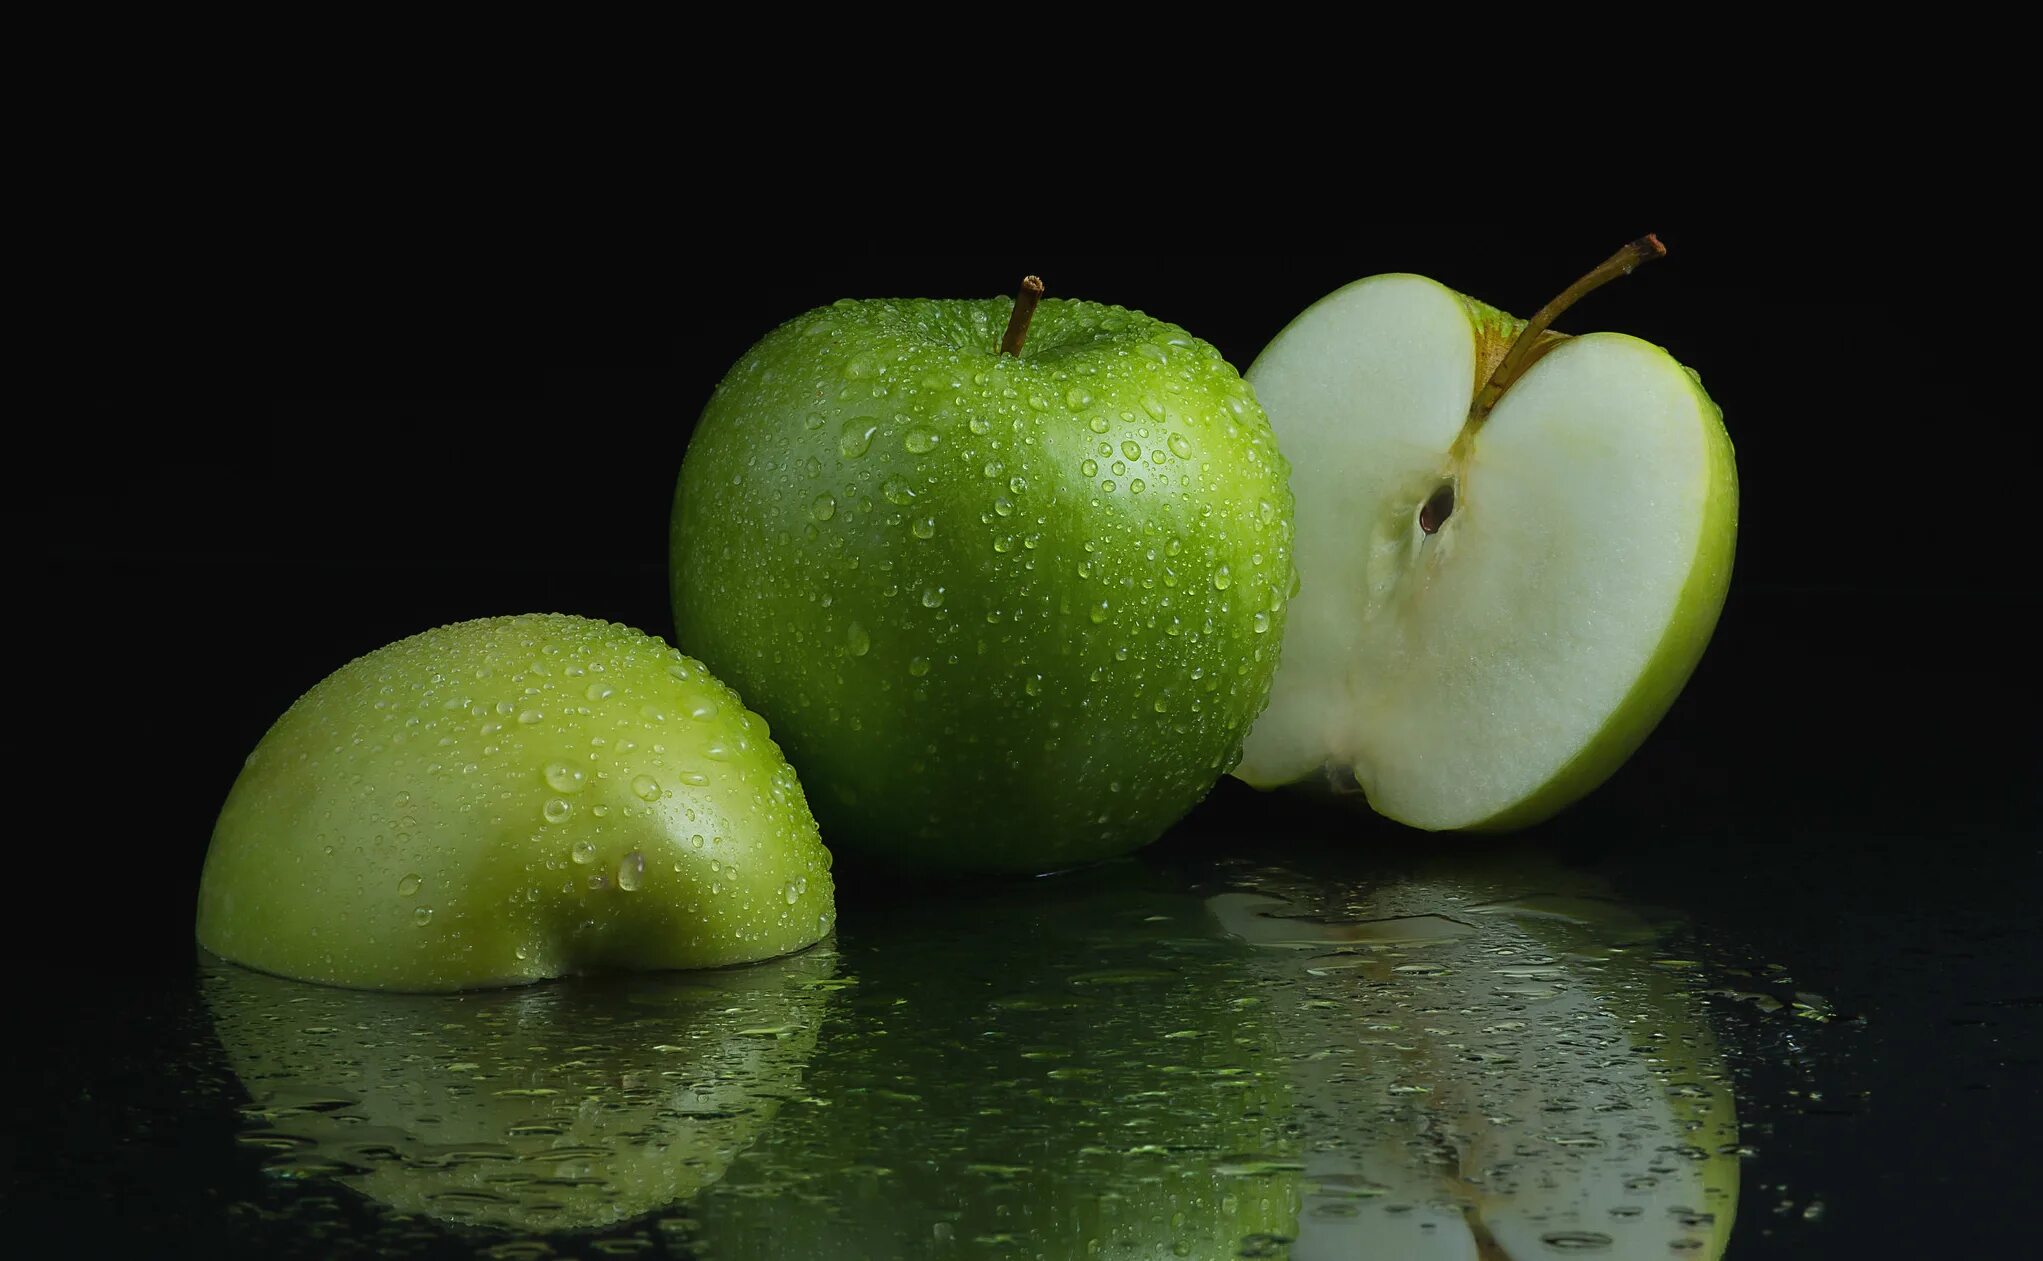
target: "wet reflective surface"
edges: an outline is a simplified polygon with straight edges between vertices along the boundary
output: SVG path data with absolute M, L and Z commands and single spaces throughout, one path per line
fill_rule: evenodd
M 798 1258 L 1330 1258 L 1741 1257 L 1825 1255 L 1842 1239 L 1835 1217 L 1892 1211 L 1841 1154 L 1876 1132 L 1872 1087 L 1892 1050 L 1859 992 L 1839 993 L 1820 958 L 1770 960 L 1762 923 L 1693 904 L 1694 883 L 1660 881 L 1622 854 L 1557 854 L 1534 843 L 1441 847 L 1429 858 L 1235 839 L 1164 847 L 1133 862 L 975 890 L 850 890 L 835 939 L 794 958 L 722 973 L 588 979 L 468 996 L 378 995 L 305 986 L 201 958 L 136 1004 L 79 1009 L 72 1026 L 94 1039 L 91 1085 L 42 1097 L 48 1123 L 16 1157 L 53 1189 L 50 1237 L 85 1251 L 209 1250 L 213 1255 Z M 2032 1007 L 1980 1016 L 1994 1039 L 2017 1036 Z M 1965 1029 L 1946 1031 L 1963 1067 Z

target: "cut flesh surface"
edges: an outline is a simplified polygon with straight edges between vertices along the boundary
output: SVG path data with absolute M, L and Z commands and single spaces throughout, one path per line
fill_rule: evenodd
M 1427 829 L 1518 826 L 1546 816 L 1601 782 L 1649 733 L 1696 664 L 1721 607 L 1735 531 L 1736 478 L 1728 438 L 1695 378 L 1658 347 L 1618 333 L 1562 340 L 1508 389 L 1479 429 L 1464 435 L 1482 350 L 1478 319 L 1502 319 L 1424 277 L 1389 275 L 1355 283 L 1312 307 L 1270 345 L 1247 373 L 1293 467 L 1300 590 L 1292 604 L 1271 704 L 1250 735 L 1238 776 L 1263 787 L 1298 780 L 1324 768 L 1338 787 L 1359 786 L 1379 813 Z M 1453 507 L 1428 533 L 1420 509 L 1448 487 Z

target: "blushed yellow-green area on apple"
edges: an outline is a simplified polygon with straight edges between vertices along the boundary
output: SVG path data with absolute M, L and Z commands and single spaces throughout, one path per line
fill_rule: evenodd
M 1623 334 L 1535 335 L 1538 354 L 1483 416 L 1471 411 L 1525 324 L 1417 275 L 1383 275 L 1356 282 L 1315 304 L 1274 339 L 1247 373 L 1293 466 L 1301 592 L 1291 605 L 1282 666 L 1236 775 L 1265 788 L 1323 773 L 1339 788 L 1359 786 L 1377 812 L 1422 829 L 1503 829 L 1537 823 L 1594 789 L 1621 765 L 1659 722 L 1698 663 L 1724 603 L 1735 546 L 1738 491 L 1734 454 L 1719 413 L 1696 377 L 1660 348 Z
M 354 987 L 442 991 L 521 983 L 587 970 L 719 967 L 784 954 L 820 940 L 835 919 L 830 862 L 796 779 L 760 719 L 699 663 L 633 628 L 563 615 L 490 618 L 429 630 L 352 661 L 311 689 L 278 720 L 248 759 L 219 815 L 201 879 L 197 939 L 218 956 L 283 976 Z
M 1266 700 L 1293 584 L 1287 467 L 1253 394 L 1213 347 L 1172 324 L 1114 306 L 1052 299 L 1038 307 L 1018 355 L 1000 351 L 1013 300 L 841 302 L 791 320 L 752 348 L 721 382 L 702 415 L 681 470 L 672 526 L 673 597 L 680 639 L 772 722 L 833 848 L 886 864 L 934 869 L 1041 872 L 1121 854 L 1151 842 L 1204 796 L 1237 757 L 1241 739 Z

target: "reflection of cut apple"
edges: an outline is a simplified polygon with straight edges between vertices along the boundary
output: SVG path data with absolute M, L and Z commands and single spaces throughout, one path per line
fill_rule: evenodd
M 245 1143 L 271 1151 L 270 1172 L 292 1178 L 330 1177 L 402 1213 L 421 1213 L 453 1223 L 521 1231 L 593 1229 L 628 1220 L 693 1194 L 722 1175 L 732 1159 L 771 1123 L 780 1100 L 798 1089 L 836 971 L 834 952 L 823 945 L 793 957 L 731 970 L 625 977 L 456 997 L 338 990 L 270 977 L 216 961 L 205 964 L 203 994 L 229 1061 L 251 1097 Z
M 1508 828 L 1538 822 L 1596 787 L 1645 739 L 1691 674 L 1713 630 L 1730 579 L 1738 489 L 1731 443 L 1698 378 L 1657 346 L 1615 333 L 1560 338 L 1546 324 L 1590 288 L 1660 252 L 1648 237 L 1586 277 L 1527 324 L 1412 274 L 1369 277 L 1322 299 L 1277 336 L 1247 372 L 1290 462 L 1297 507 L 1295 556 L 1302 587 L 1291 606 L 1271 702 L 1250 735 L 1237 775 L 1263 788 L 1296 781 L 1324 768 L 1339 788 L 1359 785 L 1377 812 L 1424 829 Z
M 1305 1207 L 1291 1255 L 1295 1261 L 1344 1261 L 1358 1257 L 1531 1259 L 1578 1250 L 1619 1257 L 1720 1257 L 1732 1226 L 1739 1170 L 1731 1092 L 1713 1042 L 1675 980 L 1649 960 L 1653 928 L 1624 908 L 1529 867 L 1489 874 L 1465 866 L 1381 884 L 1357 901 L 1302 882 L 1257 881 L 1269 893 L 1220 895 L 1209 904 L 1230 933 L 1275 949 L 1267 992 L 1285 1001 L 1275 1015 L 1291 1045 L 1313 1048 L 1293 1058 L 1293 1093 L 1305 1121 Z

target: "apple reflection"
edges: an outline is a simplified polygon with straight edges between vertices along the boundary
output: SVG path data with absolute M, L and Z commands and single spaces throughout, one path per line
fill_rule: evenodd
M 1302 1125 L 1304 1207 L 1290 1255 L 1296 1261 L 1359 1258 L 1530 1258 L 1579 1253 L 1615 1257 L 1720 1257 L 1734 1221 L 1740 1170 L 1729 1074 L 1682 978 L 1691 966 L 1657 951 L 1666 924 L 1612 899 L 1608 890 L 1528 851 L 1451 858 L 1356 887 L 1264 872 L 1253 891 L 1223 893 L 1209 902 L 1221 927 L 1269 956 L 1264 983 L 1291 1048 L 1291 1081 Z
M 856 981 L 810 1068 L 809 1096 L 693 1205 L 706 1256 L 779 1261 L 888 1258 L 1291 1258 L 1295 1261 L 1721 1256 L 1737 1197 L 1736 1127 L 1725 1069 L 1677 969 L 1656 953 L 1661 925 L 1536 855 L 1476 856 L 1415 871 L 1346 865 L 1339 873 L 1236 869 L 1223 880 L 1188 880 L 1140 862 L 964 899 L 945 895 L 844 933 L 845 969 Z
M 790 957 L 728 970 L 589 978 L 532 987 L 455 995 L 392 994 L 328 988 L 256 973 L 207 956 L 202 965 L 202 995 L 231 1066 L 251 1097 L 244 1143 L 269 1151 L 269 1172 L 292 1179 L 331 1179 L 396 1210 L 462 1225 L 526 1232 L 601 1229 L 693 1196 L 722 1176 L 734 1157 L 770 1126 L 782 1100 L 798 1091 L 836 978 L 836 956 L 827 944 Z
M 1257 951 L 1216 933 L 1202 899 L 1173 877 L 1139 863 L 1125 862 L 1046 880 L 1007 884 L 979 893 L 940 891 L 882 914 L 850 914 L 838 924 L 847 975 L 856 979 L 813 1062 L 807 1085 L 813 1101 L 794 1109 L 694 1207 L 704 1255 L 721 1259 L 863 1261 L 896 1258 L 1279 1257 L 1297 1219 L 1297 1162 L 1283 1056 L 1256 989 Z

